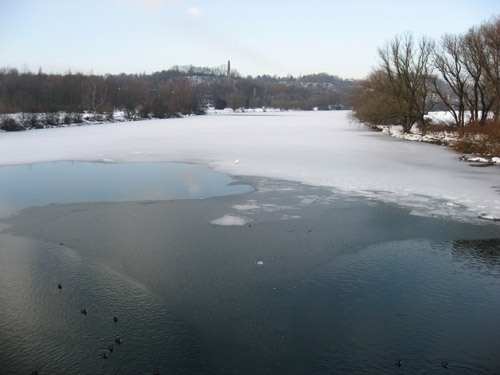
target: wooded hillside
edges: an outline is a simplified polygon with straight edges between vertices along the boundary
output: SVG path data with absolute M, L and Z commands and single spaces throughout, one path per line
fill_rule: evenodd
M 150 117 L 161 118 L 185 114 L 200 114 L 208 104 L 218 108 L 249 108 L 268 107 L 309 110 L 315 107 L 322 109 L 343 109 L 347 91 L 356 83 L 323 73 L 299 77 L 278 77 L 274 76 L 242 77 L 235 73 L 228 79 L 225 67 L 207 68 L 188 66 L 174 66 L 168 70 L 147 74 L 89 75 L 68 73 L 63 75 L 49 74 L 42 72 L 20 72 L 16 69 L 0 68 L 0 113 L 42 113 L 63 111 L 70 113 L 78 113 L 87 112 L 105 114 L 117 109 L 124 109 L 131 118 L 143 118 Z

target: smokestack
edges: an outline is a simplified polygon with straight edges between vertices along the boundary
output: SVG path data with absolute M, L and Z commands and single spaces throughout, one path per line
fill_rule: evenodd
M 228 60 L 227 67 L 227 80 L 228 84 L 230 83 L 231 79 L 231 75 L 230 60 Z

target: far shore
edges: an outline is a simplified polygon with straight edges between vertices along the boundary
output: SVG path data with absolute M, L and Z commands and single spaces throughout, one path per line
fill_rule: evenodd
M 58 127 L 67 127 L 97 125 L 124 122 L 122 123 L 149 120 L 161 120 L 152 117 L 148 118 L 127 119 L 125 115 L 124 111 L 117 110 L 110 114 L 97 114 L 89 113 L 69 114 L 62 112 L 51 114 L 52 123 L 48 123 L 46 118 L 49 114 L 25 114 L 21 113 L 0 115 L 10 117 L 16 123 L 11 131 L 21 131 L 37 129 L 48 129 Z M 379 125 L 371 128 L 398 139 L 450 147 L 459 139 L 459 134 L 452 125 L 446 125 L 450 123 L 449 113 L 444 111 L 438 111 L 436 112 L 431 112 L 427 115 L 431 123 L 445 125 L 441 130 L 437 131 L 433 130 L 427 131 L 424 136 L 418 127 L 414 126 L 410 133 L 404 133 L 402 126 L 396 125 Z M 219 109 L 215 109 L 209 105 L 205 110 L 203 115 L 228 115 L 274 113 L 279 112 L 308 112 L 300 110 L 282 110 L 278 108 L 240 108 L 235 110 L 231 108 Z M 500 155 L 492 155 L 488 156 L 471 154 L 459 154 L 457 160 L 471 163 L 471 166 L 485 166 L 500 165 Z M 24 118 L 28 116 L 32 121 L 35 116 L 38 122 L 38 126 L 30 127 Z M 68 118 L 73 119 L 78 118 L 77 122 L 68 121 Z M 178 118 L 195 116 L 191 115 L 184 116 L 179 114 Z M 0 127 L 0 133 L 7 132 Z M 318 111 L 316 107 L 311 111 Z

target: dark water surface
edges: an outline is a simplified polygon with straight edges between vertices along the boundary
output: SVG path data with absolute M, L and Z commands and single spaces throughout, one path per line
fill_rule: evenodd
M 167 200 L 138 200 L 125 202 L 55 204 L 25 209 L 19 214 L 1 221 L 9 226 L 0 233 L 0 363 L 4 374 L 29 374 L 35 369 L 41 374 L 152 374 L 155 369 L 164 374 L 500 374 L 500 231 L 496 223 L 468 223 L 410 215 L 408 210 L 373 200 L 349 198 L 333 190 L 268 179 L 246 178 L 242 181 L 257 189 L 243 194 L 199 199 Z M 105 360 L 99 356 L 109 345 L 115 347 Z M 226 217 L 225 223 L 241 225 L 217 225 L 215 219 Z M 450 369 L 441 368 L 441 361 L 449 361 Z M 398 357 L 404 362 L 400 368 L 394 364 Z M 113 343 L 120 336 L 121 345 Z

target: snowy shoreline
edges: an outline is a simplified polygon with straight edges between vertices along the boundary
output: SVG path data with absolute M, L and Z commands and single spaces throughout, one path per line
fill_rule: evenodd
M 444 128 L 442 131 L 429 131 L 423 136 L 420 130 L 417 126 L 413 126 L 409 133 L 404 133 L 402 125 L 379 125 L 374 127 L 374 129 L 395 138 L 409 141 L 422 142 L 441 146 L 450 147 L 459 139 L 458 132 L 451 127 L 448 129 Z M 487 158 L 475 155 L 460 155 L 458 160 L 477 164 L 474 166 L 500 165 L 500 155 Z M 449 124 L 454 121 L 449 112 L 440 111 L 438 112 L 431 112 L 427 115 L 427 119 L 433 124 Z

